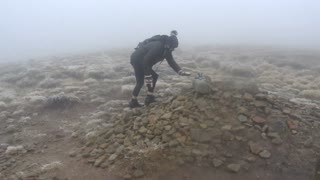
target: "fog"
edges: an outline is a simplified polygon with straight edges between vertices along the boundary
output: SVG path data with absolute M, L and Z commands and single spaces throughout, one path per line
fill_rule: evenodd
M 107 1 L 93 0 L 3 0 L 0 3 L 0 61 L 6 61 L 67 53 L 85 52 L 113 48 L 126 47 L 133 48 L 138 42 L 155 34 L 168 34 L 173 28 L 180 32 L 178 36 L 182 47 L 186 45 L 213 44 L 245 44 L 287 46 L 320 49 L 320 2 L 316 0 L 218 0 L 169 0 L 155 1 L 141 0 L 137 1 L 129 0 L 113 0 Z

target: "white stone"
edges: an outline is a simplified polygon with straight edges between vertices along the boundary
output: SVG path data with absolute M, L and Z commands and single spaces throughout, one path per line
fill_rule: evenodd
M 62 167 L 62 163 L 58 161 L 57 161 L 47 164 L 44 165 L 40 168 L 41 172 L 46 173 L 46 172 L 50 172 L 58 169 Z
M 24 149 L 25 148 L 21 145 L 17 146 L 8 146 L 6 152 L 5 153 L 10 155 L 14 155 L 19 153 L 23 151 Z

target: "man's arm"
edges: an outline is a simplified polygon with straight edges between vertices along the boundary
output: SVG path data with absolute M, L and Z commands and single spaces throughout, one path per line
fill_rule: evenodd
M 171 68 L 177 73 L 179 73 L 181 70 L 180 66 L 177 64 L 173 57 L 171 51 L 166 57 L 166 59 Z
M 171 52 L 167 55 L 166 59 L 168 63 L 172 68 L 177 73 L 181 76 L 190 76 L 191 74 L 191 73 L 183 71 L 180 67 L 176 62 L 173 57 Z

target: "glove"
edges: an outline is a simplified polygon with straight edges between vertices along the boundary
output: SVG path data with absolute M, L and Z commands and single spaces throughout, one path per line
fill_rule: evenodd
M 177 73 L 181 76 L 190 76 L 191 74 L 191 73 L 183 71 L 184 70 L 181 70 Z
M 150 85 L 152 88 L 153 80 L 153 79 L 151 75 L 145 75 L 145 83 L 146 85 Z

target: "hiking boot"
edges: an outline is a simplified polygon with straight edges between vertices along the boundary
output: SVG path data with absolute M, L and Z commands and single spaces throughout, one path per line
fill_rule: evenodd
M 151 95 L 147 95 L 145 99 L 145 105 L 147 106 L 151 104 L 152 103 L 156 102 L 155 97 L 156 96 Z
M 132 99 L 129 103 L 129 107 L 132 108 L 138 108 L 143 106 L 139 104 L 137 99 Z

